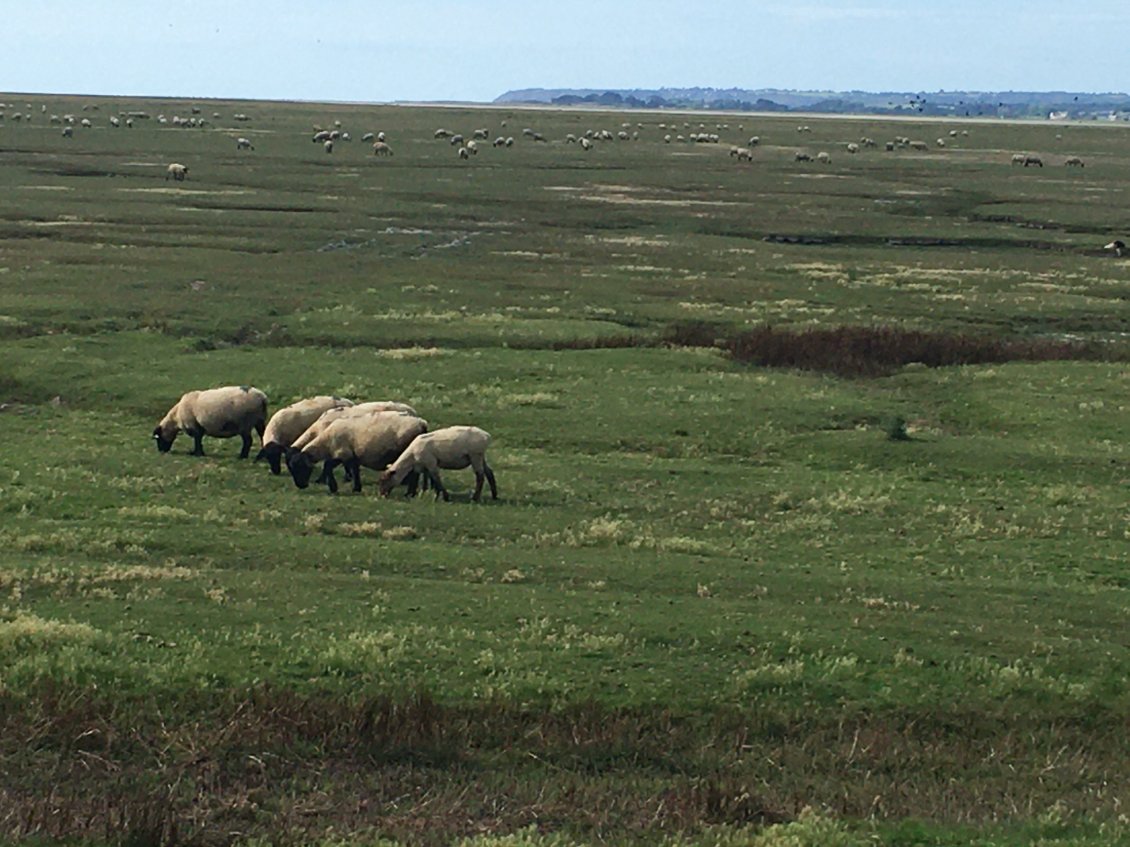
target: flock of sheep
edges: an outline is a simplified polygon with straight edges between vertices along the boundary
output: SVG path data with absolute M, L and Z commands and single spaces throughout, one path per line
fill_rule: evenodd
M 509 148 L 515 145 L 515 136 L 499 135 L 490 142 L 491 132 L 485 128 L 477 128 L 467 135 L 440 127 L 433 138 L 448 141 L 460 159 L 467 160 L 479 153 L 479 144 L 489 142 L 492 148 Z M 704 122 L 696 126 L 685 120 L 680 126 L 674 123 L 657 123 L 664 143 L 718 144 L 722 133 L 730 130 L 730 124 L 720 123 L 709 130 Z M 579 134 L 568 133 L 563 140 L 587 151 L 592 150 L 599 142 L 639 140 L 645 124 L 624 122 L 616 133 L 606 128 L 591 128 Z M 326 153 L 334 153 L 335 143 L 351 141 L 351 134 L 343 129 L 340 121 L 334 121 L 332 129 L 315 125 L 311 140 L 322 145 Z M 192 105 L 190 117 L 156 115 L 157 123 L 185 127 L 205 127 L 211 124 L 198 107 Z M 383 132 L 366 132 L 360 140 L 371 144 L 374 156 L 393 157 L 393 150 Z M 63 135 L 72 138 L 74 124 L 89 129 L 93 124 L 89 118 L 78 119 L 74 114 L 51 114 L 49 122 L 64 124 Z M 898 135 L 883 146 L 889 152 L 901 149 L 924 151 L 932 146 L 924 141 Z M 761 137 L 754 135 L 743 145 L 730 147 L 730 155 L 740 162 L 754 162 L 754 149 L 761 144 Z M 151 116 L 145 111 L 122 111 L 109 117 L 111 127 L 133 127 L 135 119 L 147 119 Z M 831 154 L 824 150 L 815 154 L 801 148 L 795 152 L 793 161 L 831 163 Z M 1027 167 L 1043 167 L 1044 163 L 1040 156 L 1018 152 L 1011 157 L 1012 164 Z M 850 155 L 878 145 L 873 138 L 864 136 L 857 142 L 846 142 L 842 148 Z M 188 166 L 173 162 L 168 167 L 165 178 L 183 182 L 188 172 Z M 938 137 L 933 145 L 944 149 L 950 141 L 969 134 L 968 130 L 949 130 L 948 137 Z M 14 112 L 7 116 L 13 122 L 32 121 L 32 104 L 27 104 L 28 113 Z M 521 134 L 536 142 L 548 142 L 542 133 L 526 127 Z M 256 150 L 250 139 L 242 136 L 235 139 L 237 150 Z M 1077 156 L 1068 156 L 1063 163 L 1070 167 L 1084 167 L 1084 161 Z M 232 120 L 244 122 L 252 120 L 246 113 L 232 114 Z M 798 125 L 797 134 L 812 133 L 809 125 Z M 0 104 L 0 123 L 5 119 L 4 109 L 12 104 Z M 212 112 L 212 121 L 222 118 L 220 112 Z M 99 106 L 83 106 L 97 111 Z
M 185 392 L 155 427 L 152 436 L 160 453 L 168 452 L 181 431 L 194 439 L 192 455 L 203 456 L 203 436 L 219 438 L 242 437 L 241 458 L 249 458 L 253 431 L 259 435 L 262 446 L 255 460 L 266 460 L 273 474 L 280 474 L 283 460 L 300 490 L 308 487 L 315 466 L 323 464 L 317 482 L 325 482 L 331 495 L 338 490 L 334 469 L 341 464 L 355 492 L 361 492 L 361 468 L 379 471 L 378 489 L 386 497 L 396 486 L 405 485 L 409 497 L 431 484 L 439 499 L 450 500 L 439 471 L 473 468 L 476 482 L 472 500 L 479 501 L 485 480 L 494 499 L 498 497 L 495 477 L 485 458 L 491 438 L 486 431 L 474 426 L 452 426 L 432 431 L 411 406 L 387 400 L 356 404 L 345 398 L 323 395 L 304 399 L 279 410 L 268 419 L 268 397 L 260 390 L 246 385 Z

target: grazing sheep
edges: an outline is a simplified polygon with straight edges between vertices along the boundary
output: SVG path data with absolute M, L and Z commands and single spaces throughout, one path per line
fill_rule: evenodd
M 352 480 L 354 492 L 361 492 L 361 466 L 383 472 L 391 462 L 397 459 L 416 437 L 427 432 L 427 422 L 420 418 L 397 412 L 381 412 L 365 416 L 343 417 L 333 421 L 318 434 L 288 455 L 287 464 L 296 486 L 301 489 L 308 487 L 314 466 L 320 462 L 324 463 L 322 476 L 331 494 L 337 493 L 337 483 L 332 470 L 339 464 L 344 465 Z M 410 492 L 415 493 L 415 478 L 407 480 Z
M 468 160 L 471 154 L 469 150 L 464 146 L 460 146 L 457 153 L 460 159 L 464 160 Z
M 240 137 L 236 139 L 237 145 L 237 150 L 242 150 L 244 149 L 253 150 L 255 149 L 251 141 L 244 137 Z
M 586 137 L 582 137 L 579 142 L 583 150 L 588 151 L 593 147 L 593 143 L 590 139 Z
M 320 130 L 315 133 L 311 139 L 313 143 L 319 143 L 330 139 L 331 135 L 330 131 L 326 130 Z
M 466 142 L 465 147 L 471 155 L 477 155 L 478 151 L 478 146 L 475 140 L 471 140 Z
M 811 162 L 812 158 L 810 154 L 806 152 L 802 151 L 797 151 L 794 155 L 794 160 L 797 162 Z
M 886 152 L 891 152 L 895 150 L 895 142 L 891 141 L 887 141 L 884 146 Z
M 484 479 L 489 483 L 493 500 L 498 498 L 495 476 L 484 458 L 492 437 L 485 430 L 471 426 L 453 426 L 417 436 L 380 477 L 379 488 L 382 495 L 386 495 L 413 473 L 423 473 L 435 488 L 437 500 L 441 495 L 445 501 L 451 499 L 440 478 L 440 469 L 458 470 L 471 465 L 475 474 L 476 484 L 472 500 L 480 500 Z
M 936 143 L 937 147 L 942 148 L 946 147 L 946 140 L 940 137 L 936 139 Z
M 1082 167 L 1086 166 L 1081 158 L 1076 156 L 1072 156 L 1067 158 L 1064 162 L 1065 166 Z
M 448 130 L 440 128 L 435 131 L 434 136 L 435 139 L 448 138 L 453 134 Z
M 1039 156 L 1031 155 L 1024 156 L 1023 167 L 1036 166 L 1042 168 L 1043 164 L 1042 160 Z
M 80 122 L 80 126 L 84 128 L 92 128 L 92 123 L 88 118 L 83 118 Z
M 252 441 L 251 432 L 256 431 L 262 439 L 267 419 L 267 396 L 256 388 L 245 386 L 229 386 L 220 388 L 186 392 L 168 412 L 153 431 L 153 437 L 160 452 L 165 453 L 169 451 L 178 434 L 183 431 L 194 439 L 192 455 L 203 456 L 202 438 L 206 435 L 218 438 L 241 436 L 243 444 L 239 458 L 248 458 Z
M 926 142 L 918 140 L 914 140 L 909 142 L 908 146 L 913 150 L 924 151 L 929 149 L 929 146 Z
M 759 136 L 751 136 L 748 142 L 747 146 L 751 148 L 758 146 L 760 144 L 760 140 Z
M 335 396 L 321 395 L 301 400 L 279 410 L 271 417 L 262 436 L 262 447 L 254 461 L 266 459 L 273 475 L 281 474 L 281 458 L 288 448 L 301 436 L 326 412 L 332 409 L 354 408 L 353 401 Z
M 492 143 L 492 147 L 496 147 L 494 148 L 505 146 L 506 139 L 501 136 L 494 139 Z
M 112 127 L 116 128 L 120 127 L 120 122 L 119 118 L 115 116 L 110 116 L 109 121 Z
M 62 137 L 69 138 L 73 137 L 73 126 L 65 126 L 62 130 Z
M 508 136 L 505 141 L 505 146 L 508 148 L 513 147 L 515 140 L 513 136 Z
M 565 141 L 568 143 L 576 143 L 578 138 L 572 133 L 566 134 Z
M 449 142 L 451 146 L 459 146 L 463 145 L 464 141 L 464 136 L 460 134 L 456 134 L 451 136 Z
M 736 157 L 739 162 L 743 161 L 750 162 L 754 161 L 752 151 L 748 148 L 741 147 L 739 148 L 735 148 L 731 155 Z
M 829 164 L 831 160 L 830 154 L 826 152 L 822 151 L 817 154 L 816 159 L 823 164 Z
M 665 134 L 663 138 L 664 142 L 665 143 L 670 144 L 672 140 L 672 136 L 669 134 Z
M 376 140 L 383 142 L 387 141 L 386 135 L 383 131 L 379 131 L 376 136 Z
M 1125 243 L 1121 240 L 1115 240 L 1105 245 L 1103 249 L 1112 251 L 1117 257 L 1121 257 L 1126 247 Z
M 473 138 L 478 139 L 485 140 L 489 138 L 489 130 L 485 128 L 480 128 L 473 131 Z
M 1023 165 L 1026 159 L 1026 155 L 1022 153 L 1016 153 L 1011 156 L 1011 165 Z
M 370 132 L 366 132 L 361 138 L 362 142 L 369 142 L 374 141 L 375 137 L 374 133 Z
M 372 147 L 374 155 L 392 157 L 393 153 L 392 148 L 386 143 L 382 141 L 377 141 L 373 143 Z
M 189 168 L 183 164 L 177 163 L 173 163 L 167 166 L 166 177 L 165 176 L 166 182 L 170 177 L 177 181 L 184 181 L 188 172 Z
M 323 144 L 324 151 L 328 154 L 332 153 L 334 148 L 334 143 L 333 139 L 326 139 Z
M 859 144 L 852 142 L 846 144 L 846 151 L 850 154 L 857 154 L 860 149 Z
M 127 128 L 133 128 L 133 118 L 127 117 L 125 123 Z

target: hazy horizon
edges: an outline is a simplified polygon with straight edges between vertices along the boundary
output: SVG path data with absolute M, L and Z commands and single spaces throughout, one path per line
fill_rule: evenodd
M 99 95 L 362 102 L 429 101 L 489 102 L 510 89 L 588 89 L 727 88 L 875 92 L 1012 91 L 1121 92 L 1130 80 L 1130 52 L 1108 45 L 1130 22 L 1126 4 L 1096 0 L 1078 12 L 1050 0 L 992 4 L 954 0 L 941 7 L 907 9 L 904 0 L 813 0 L 790 3 L 690 4 L 668 0 L 624 0 L 614 5 L 584 0 L 544 6 L 510 0 L 440 0 L 380 9 L 367 0 L 341 0 L 332 6 L 281 6 L 256 0 L 233 4 L 202 0 L 187 8 L 159 8 L 133 0 L 106 0 L 79 6 L 65 0 L 43 0 L 6 11 L 5 67 L 0 84 L 5 91 Z

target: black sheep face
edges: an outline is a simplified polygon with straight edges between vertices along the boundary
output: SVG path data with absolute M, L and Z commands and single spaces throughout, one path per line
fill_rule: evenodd
M 167 438 L 163 435 L 160 425 L 154 429 L 152 436 L 156 443 L 157 449 L 162 453 L 170 452 L 175 436 Z
M 306 489 L 309 485 L 314 465 L 311 461 L 300 452 L 294 454 L 287 459 L 287 466 L 290 471 L 296 486 L 300 489 Z

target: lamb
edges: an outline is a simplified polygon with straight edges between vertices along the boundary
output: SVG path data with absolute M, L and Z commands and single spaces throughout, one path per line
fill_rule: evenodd
M 188 172 L 189 168 L 183 164 L 173 163 L 168 165 L 165 179 L 167 181 L 170 177 L 177 181 L 184 181 Z
M 461 469 L 470 465 L 475 472 L 476 485 L 472 500 L 480 501 L 484 478 L 489 483 L 493 500 L 498 498 L 495 476 L 484 458 L 492 437 L 485 430 L 471 426 L 453 426 L 417 436 L 391 465 L 380 475 L 379 488 L 382 495 L 387 496 L 395 486 L 410 478 L 410 474 L 423 472 L 436 490 L 436 498 L 450 499 L 439 474 L 440 469 Z
M 273 475 L 281 474 L 281 456 L 316 421 L 328 410 L 354 407 L 353 401 L 337 396 L 320 395 L 301 400 L 277 411 L 270 419 L 262 436 L 262 448 L 256 456 L 255 462 L 265 458 Z
M 319 461 L 324 463 L 323 477 L 331 494 L 337 493 L 337 483 L 332 470 L 340 463 L 351 473 L 353 492 L 361 492 L 360 468 L 364 466 L 381 472 L 393 461 L 397 459 L 413 440 L 427 431 L 427 422 L 415 416 L 396 412 L 382 412 L 364 416 L 339 418 L 331 423 L 315 437 L 304 443 L 301 449 L 288 455 L 287 464 L 297 487 L 301 489 L 308 487 L 313 468 Z M 407 481 L 410 493 L 415 493 L 415 478 L 407 479 L 407 473 L 401 477 L 401 481 Z
M 244 137 L 240 137 L 236 139 L 237 145 L 237 150 L 242 150 L 244 149 L 253 150 L 255 149 L 253 145 L 250 140 Z
M 392 148 L 386 143 L 382 141 L 375 141 L 372 147 L 374 155 L 383 156 L 393 156 Z
M 168 453 L 179 432 L 183 431 L 194 439 L 192 455 L 203 456 L 202 438 L 206 435 L 218 438 L 226 438 L 239 435 L 243 442 L 240 458 L 247 458 L 252 444 L 251 431 L 256 431 L 262 440 L 267 419 L 268 398 L 261 390 L 247 386 L 229 386 L 215 389 L 191 391 L 184 394 L 162 419 L 152 433 L 159 452 Z

